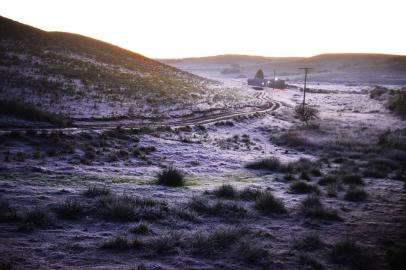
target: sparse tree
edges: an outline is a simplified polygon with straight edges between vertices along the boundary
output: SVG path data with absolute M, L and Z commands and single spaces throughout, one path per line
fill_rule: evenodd
M 264 73 L 262 69 L 259 69 L 256 73 L 255 78 L 258 79 L 264 79 Z
M 305 122 L 306 126 L 308 126 L 310 121 L 318 118 L 319 111 L 315 108 L 309 106 L 303 105 L 299 105 L 295 107 L 295 117 L 302 121 L 303 122 Z

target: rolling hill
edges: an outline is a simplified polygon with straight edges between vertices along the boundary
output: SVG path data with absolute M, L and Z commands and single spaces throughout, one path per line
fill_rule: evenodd
M 217 93 L 213 89 L 214 82 L 153 60 L 138 54 L 104 42 L 80 35 L 60 32 L 48 32 L 16 22 L 4 17 L 0 17 L 0 100 L 17 100 L 53 113 L 64 114 L 76 119 L 133 116 L 143 117 L 150 116 L 168 115 L 168 111 L 188 109 L 201 103 L 207 104 Z
M 344 54 L 323 54 L 310 57 L 272 57 L 237 55 L 222 55 L 196 58 L 174 59 L 162 59 L 161 61 L 181 69 L 198 73 L 213 75 L 226 74 L 230 76 L 242 78 L 247 77 L 252 77 L 259 68 L 263 69 L 268 76 L 272 76 L 275 69 L 279 76 L 291 80 L 302 80 L 302 71 L 297 69 L 306 65 L 315 69 L 312 72 L 312 79 L 320 82 L 353 83 L 390 84 L 406 84 L 406 56 L 395 55 L 377 54 L 346 53 Z

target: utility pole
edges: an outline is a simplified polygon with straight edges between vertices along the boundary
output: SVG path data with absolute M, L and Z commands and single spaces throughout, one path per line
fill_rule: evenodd
M 305 72 L 304 82 L 303 97 L 303 111 L 305 106 L 305 101 L 306 89 L 307 77 L 308 71 L 314 69 L 309 67 L 305 67 L 303 68 L 298 68 L 304 70 Z

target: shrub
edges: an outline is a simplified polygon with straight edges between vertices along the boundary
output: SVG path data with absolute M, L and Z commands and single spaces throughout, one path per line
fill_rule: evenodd
M 340 220 L 340 218 L 335 210 L 328 208 L 327 208 L 322 204 L 317 196 L 311 195 L 310 194 L 302 203 L 302 209 L 307 216 L 309 217 L 328 220 Z
M 136 239 L 132 241 L 129 240 L 124 237 L 120 236 L 119 236 L 109 240 L 102 244 L 101 248 L 103 249 L 118 250 L 122 251 L 124 250 L 135 249 L 139 249 L 142 244 L 137 240 Z
M 151 229 L 149 228 L 148 224 L 140 222 L 141 223 L 138 223 L 135 227 L 131 228 L 131 230 L 130 231 L 135 234 L 147 234 L 151 233 Z
M 78 200 L 69 198 L 55 208 L 56 211 L 59 217 L 60 217 L 64 219 L 77 219 L 82 215 L 84 211 L 82 206 Z
M 404 91 L 396 91 L 396 92 L 393 96 L 389 97 L 389 98 L 386 105 L 388 109 L 397 115 L 403 118 L 406 118 L 406 92 Z
M 177 233 L 172 233 L 172 234 L 157 236 L 149 240 L 149 242 L 145 244 L 148 248 L 148 250 L 154 253 L 159 255 L 169 253 L 174 251 L 176 247 L 181 245 L 180 237 Z
M 83 192 L 83 195 L 89 197 L 93 197 L 106 196 L 110 194 L 110 190 L 106 187 L 105 186 L 101 187 L 95 186 L 89 186 L 87 190 Z
M 315 234 L 309 234 L 300 239 L 296 240 L 295 243 L 294 247 L 298 249 L 307 250 L 314 250 L 318 249 L 324 245 L 324 244 L 320 239 L 319 235 Z
M 175 187 L 184 186 L 185 182 L 183 173 L 177 169 L 172 167 L 165 169 L 158 174 L 157 184 L 167 186 Z
M 217 197 L 231 199 L 237 197 L 238 193 L 236 189 L 231 185 L 227 184 L 223 184 L 214 191 L 214 193 Z
M 237 247 L 233 252 L 237 258 L 241 260 L 246 263 L 253 264 L 268 264 L 270 261 L 270 256 L 269 251 L 262 246 L 262 245 L 255 243 L 255 244 L 248 240 L 244 240 L 239 243 Z
M 337 264 L 350 267 L 352 269 L 361 270 L 376 269 L 375 260 L 373 256 L 364 250 L 358 245 L 354 242 L 349 240 L 341 241 L 334 245 L 330 253 L 330 257 L 331 261 Z
M 14 221 L 18 220 L 18 216 L 16 211 L 13 207 L 12 208 L 8 202 L 2 199 L 0 199 L 0 222 L 7 222 Z
M 395 270 L 399 270 L 403 269 L 406 264 L 406 246 L 402 246 L 404 247 L 394 247 L 386 251 L 385 258 L 389 265 L 391 269 Z
M 197 212 L 206 214 L 210 215 L 221 216 L 231 218 L 241 218 L 246 216 L 247 212 L 245 208 L 238 205 L 234 203 L 227 203 L 220 201 L 215 202 L 211 203 L 205 198 L 198 197 L 194 197 L 189 203 L 189 207 Z
M 290 189 L 292 193 L 303 194 L 309 193 L 312 192 L 318 193 L 320 192 L 318 188 L 316 186 L 305 183 L 307 182 L 301 181 L 295 181 L 290 185 Z
M 255 202 L 255 207 L 256 209 L 266 213 L 274 213 L 279 214 L 286 213 L 287 211 L 282 201 L 274 196 L 271 192 L 267 191 L 263 191 L 257 198 Z
M 319 113 L 317 109 L 309 106 L 297 105 L 295 108 L 294 114 L 296 118 L 298 118 L 300 121 L 305 122 L 306 125 L 308 125 L 311 120 L 314 120 L 318 118 L 318 113 Z
M 301 254 L 299 257 L 299 264 L 305 269 L 319 270 L 323 270 L 324 268 L 323 264 L 316 259 L 311 257 L 307 254 Z
M 368 194 L 364 189 L 355 187 L 350 187 L 352 188 L 349 188 L 344 198 L 349 201 L 356 202 L 363 201 L 367 199 L 368 198 Z
M 211 256 L 210 255 L 217 254 L 218 251 L 228 247 L 236 242 L 248 232 L 245 228 L 240 228 L 220 225 L 215 230 L 208 233 L 206 232 L 199 232 L 193 235 L 190 242 L 190 246 L 194 253 Z
M 358 185 L 363 185 L 364 183 L 361 176 L 358 174 L 345 174 L 347 175 L 343 175 L 341 179 L 345 184 Z
M 7 115 L 16 117 L 32 121 L 37 121 L 48 122 L 62 127 L 66 126 L 71 125 L 71 121 L 67 118 L 63 116 L 44 111 L 37 108 L 30 104 L 22 103 L 18 101 L 14 100 L 10 100 L 6 101 L 2 100 L 4 101 L 0 101 L 0 115 Z
M 162 201 L 153 200 L 153 199 L 139 197 L 119 196 L 108 196 L 100 198 L 98 209 L 98 213 L 103 217 L 115 221 L 138 221 L 143 219 L 148 220 L 155 220 L 161 218 L 166 215 L 169 209 L 166 203 Z
M 264 159 L 250 163 L 248 163 L 245 167 L 249 169 L 260 170 L 276 171 L 280 171 L 283 166 L 282 165 L 278 158 L 272 157 L 270 158 Z
M 23 215 L 22 221 L 23 223 L 19 230 L 24 231 L 30 231 L 34 230 L 35 227 L 44 227 L 48 226 L 52 224 L 50 217 L 43 210 L 39 208 L 36 208 L 26 211 Z
M 318 184 L 323 186 L 326 185 L 336 184 L 338 181 L 338 176 L 334 174 L 329 174 L 321 178 L 318 182 Z
M 256 200 L 261 193 L 261 191 L 256 189 L 247 187 L 248 188 L 244 188 L 241 192 L 240 190 L 240 195 L 239 195 L 241 199 L 246 200 Z

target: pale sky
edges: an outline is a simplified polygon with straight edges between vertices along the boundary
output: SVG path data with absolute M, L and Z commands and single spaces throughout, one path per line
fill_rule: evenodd
M 78 33 L 112 43 L 153 58 L 176 58 L 225 54 L 242 54 L 272 56 L 310 56 L 322 53 L 359 52 L 398 54 L 406 55 L 406 0 L 278 0 L 113 0 L 0 0 L 0 15 L 46 30 Z

